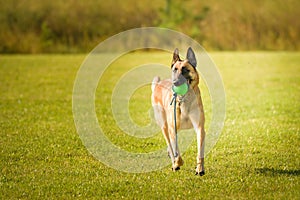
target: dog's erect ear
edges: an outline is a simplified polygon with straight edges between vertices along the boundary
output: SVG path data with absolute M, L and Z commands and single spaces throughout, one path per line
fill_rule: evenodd
M 178 48 L 177 48 L 174 50 L 172 63 L 171 67 L 178 61 L 180 61 L 179 52 Z
M 186 57 L 190 64 L 195 68 L 196 68 L 197 63 L 195 55 L 191 47 L 189 47 L 187 51 L 187 56 Z

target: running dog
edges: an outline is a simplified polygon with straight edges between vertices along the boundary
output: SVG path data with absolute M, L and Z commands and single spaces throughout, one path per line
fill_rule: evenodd
M 196 174 L 201 176 L 205 174 L 204 165 L 204 151 L 205 135 L 204 124 L 205 120 L 203 107 L 200 90 L 198 86 L 199 82 L 199 76 L 196 67 L 197 63 L 195 55 L 191 47 L 188 47 L 186 59 L 181 60 L 179 56 L 179 52 L 177 48 L 174 51 L 171 65 L 172 73 L 172 79 L 160 80 L 160 77 L 154 77 L 152 84 L 152 94 L 151 98 L 154 111 L 155 118 L 162 131 L 168 147 L 168 153 L 172 162 L 172 170 L 174 171 L 179 170 L 183 163 L 178 146 L 176 132 L 174 125 L 174 107 L 170 105 L 173 97 L 172 86 L 178 86 L 185 82 L 188 84 L 188 90 L 186 94 L 177 96 L 175 100 L 178 106 L 176 108 L 176 126 L 177 130 L 182 129 L 189 129 L 194 128 L 197 136 L 197 159 Z

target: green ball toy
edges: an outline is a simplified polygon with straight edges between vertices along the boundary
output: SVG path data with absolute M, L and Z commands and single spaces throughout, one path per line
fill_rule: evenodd
M 181 84 L 183 85 L 175 86 L 173 84 L 172 88 L 173 92 L 174 92 L 179 95 L 185 95 L 188 91 L 189 87 L 188 89 L 188 84 L 186 83 Z

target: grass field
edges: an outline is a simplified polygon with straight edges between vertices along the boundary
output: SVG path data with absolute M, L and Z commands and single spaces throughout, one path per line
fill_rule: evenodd
M 185 164 L 176 174 L 170 170 L 170 166 L 158 171 L 137 174 L 121 172 L 107 167 L 89 154 L 76 131 L 72 113 L 72 97 L 73 85 L 77 72 L 86 55 L 0 55 L 0 199 L 70 199 L 74 198 L 115 199 L 280 199 L 299 199 L 300 191 L 300 52 L 222 52 L 210 54 L 220 70 L 226 91 L 226 118 L 224 128 L 216 146 L 206 157 L 206 175 L 202 177 L 194 175 L 196 148 L 195 141 L 183 156 Z M 106 87 L 98 88 L 96 96 L 96 108 L 98 115 L 102 116 L 101 123 L 108 132 L 108 137 L 117 145 L 131 151 L 150 151 L 164 145 L 163 137 L 159 134 L 148 140 L 133 139 L 123 134 L 113 122 L 109 103 L 112 86 L 124 72 L 132 67 L 150 60 L 164 64 L 169 64 L 171 55 L 155 52 L 149 53 L 133 53 L 119 59 L 109 71 L 111 77 L 106 82 Z M 130 110 L 133 119 L 142 124 L 148 121 L 147 114 L 150 105 L 150 86 L 148 90 L 138 90 L 134 95 Z M 203 96 L 205 105 L 210 105 L 208 94 Z M 210 110 L 207 106 L 206 113 L 210 116 Z M 205 91 L 205 87 L 202 82 L 201 88 Z

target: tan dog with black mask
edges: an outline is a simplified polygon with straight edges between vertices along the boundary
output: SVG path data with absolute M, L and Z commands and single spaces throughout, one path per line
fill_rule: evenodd
M 172 79 L 162 80 L 158 77 L 154 77 L 152 84 L 152 105 L 154 109 L 155 117 L 157 123 L 160 127 L 162 131 L 168 147 L 168 153 L 171 158 L 173 171 L 180 169 L 184 162 L 183 161 L 180 154 L 176 137 L 176 133 L 174 123 L 174 107 L 170 105 L 173 95 L 172 87 L 180 85 L 184 83 L 188 83 L 188 91 L 183 95 L 178 95 L 176 98 L 177 107 L 176 108 L 176 122 L 177 130 L 182 129 L 189 129 L 194 128 L 197 135 L 197 149 L 198 153 L 197 158 L 196 174 L 201 176 L 205 174 L 204 165 L 204 151 L 205 135 L 204 124 L 205 120 L 200 90 L 198 86 L 199 82 L 199 76 L 196 67 L 197 63 L 194 52 L 190 47 L 187 51 L 187 55 L 185 60 L 180 60 L 178 49 L 176 48 L 173 54 L 173 58 L 171 67 L 172 71 Z

